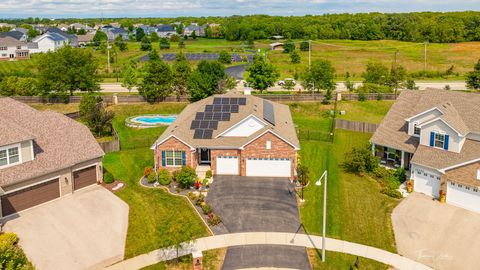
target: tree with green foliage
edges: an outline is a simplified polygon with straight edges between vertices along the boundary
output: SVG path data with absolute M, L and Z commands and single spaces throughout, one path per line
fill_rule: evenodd
M 180 36 L 175 34 L 174 34 L 170 36 L 170 42 L 179 42 L 180 40 Z
M 251 87 L 260 91 L 261 92 L 274 85 L 279 76 L 279 74 L 275 66 L 271 63 L 264 57 L 259 55 L 254 55 L 252 63 L 247 67 L 248 75 L 246 81 L 249 85 Z
M 215 94 L 221 94 L 225 92 L 228 88 L 229 84 L 225 83 L 228 78 L 223 65 L 217 61 L 211 61 L 201 60 L 198 65 L 196 69 L 190 74 L 187 86 L 191 101 L 197 101 L 212 95 Z
M 232 58 L 230 54 L 227 51 L 223 50 L 219 53 L 219 56 L 218 61 L 223 64 L 230 64 L 232 60 L 230 59 Z
M 152 61 L 159 60 L 161 59 L 157 51 L 158 50 L 153 49 L 149 52 L 148 56 L 148 60 Z
M 416 84 L 414 80 L 412 79 L 407 79 L 405 87 L 407 88 L 405 89 L 412 90 L 418 90 L 419 88 L 420 87 L 416 86 Z
M 82 28 L 82 29 L 77 30 L 77 35 L 86 35 L 87 33 L 87 31 L 86 30 Z
M 96 31 L 95 35 L 94 36 L 92 41 L 94 42 L 95 46 L 99 46 L 101 43 L 106 42 L 108 38 L 106 34 L 102 31 Z
M 0 80 L 0 96 L 34 96 L 38 94 L 37 80 L 35 78 L 31 77 L 8 76 Z
M 301 62 L 301 58 L 299 53 L 295 50 L 290 53 L 290 60 L 292 64 L 299 64 Z
M 178 48 L 183 49 L 186 47 L 184 39 L 181 39 L 178 44 Z
M 295 49 L 295 45 L 292 40 L 289 40 L 285 42 L 283 47 L 284 47 L 283 53 L 290 53 L 294 51 Z
M 150 38 L 151 42 L 158 42 L 160 39 L 157 33 L 156 32 L 152 32 L 150 35 Z
M 115 39 L 115 43 L 114 43 L 117 48 L 121 51 L 125 51 L 129 48 L 127 48 L 127 44 L 125 40 L 121 37 L 123 36 L 117 36 Z
M 293 80 L 289 79 L 290 80 L 285 80 L 283 86 L 282 84 L 282 89 L 287 90 L 285 91 L 290 91 L 294 89 L 295 84 Z
M 91 50 L 87 50 L 78 48 L 74 48 L 66 46 L 59 49 L 55 52 L 49 52 L 40 56 L 36 65 L 38 72 L 37 76 L 40 89 L 43 95 L 53 94 L 56 95 L 66 95 L 69 91 L 71 96 L 74 91 L 94 92 L 100 90 L 98 75 L 97 76 L 98 63 Z
M 300 50 L 303 51 L 308 51 L 310 50 L 310 46 L 309 41 L 302 41 L 300 44 Z
M 150 51 L 152 48 L 151 42 L 149 38 L 146 36 L 144 36 L 141 41 L 140 48 L 143 51 Z
M 358 148 L 356 147 L 351 150 L 345 154 L 344 161 L 343 165 L 349 172 L 361 174 L 366 173 L 370 173 L 374 171 L 378 166 L 379 162 L 378 158 L 374 156 L 369 145 L 367 146 Z
M 363 73 L 364 83 L 369 83 L 381 85 L 387 85 L 387 83 L 389 79 L 389 70 L 386 66 L 379 62 L 371 62 L 367 63 L 366 71 L 367 72 Z
M 146 36 L 144 30 L 142 28 L 138 27 L 139 28 L 136 28 L 135 34 L 135 38 L 137 42 L 139 41 L 143 41 L 144 37 Z
M 300 183 L 302 190 L 301 198 L 303 199 L 304 198 L 303 193 L 304 195 L 304 187 L 307 186 L 310 180 L 310 172 L 308 167 L 304 165 L 300 164 L 298 164 L 296 169 L 297 173 L 298 182 Z
M 192 186 L 197 178 L 197 175 L 194 169 L 188 166 L 183 166 L 180 171 L 179 171 L 175 174 L 175 178 L 176 182 L 180 184 L 182 188 L 188 188 Z
M 405 84 L 407 76 L 407 72 L 405 68 L 403 66 L 399 65 L 393 65 L 390 71 L 387 82 L 387 86 L 394 90 L 395 94 L 396 94 L 398 89 L 402 87 Z
M 30 40 L 38 36 L 39 34 L 40 36 L 40 32 L 34 29 L 35 28 L 30 28 L 28 31 L 27 35 L 28 35 L 29 40 Z
M 191 72 L 191 67 L 189 62 L 186 58 L 184 54 L 181 52 L 176 55 L 175 60 L 172 66 L 173 78 L 174 91 L 177 96 L 181 96 L 186 95 L 187 91 L 187 86 L 188 82 Z
M 168 39 L 166 38 L 162 38 L 161 40 L 160 38 L 159 48 L 162 50 L 170 49 L 170 43 Z
M 480 89 L 480 60 L 478 60 L 474 67 L 474 70 L 468 73 L 466 77 L 466 80 L 467 88 L 471 89 L 478 90 Z
M 138 76 L 136 70 L 136 62 L 135 60 L 131 60 L 126 66 L 122 72 L 121 85 L 129 90 L 129 92 L 131 91 L 133 87 L 137 85 Z
M 197 38 L 196 31 L 194 30 L 191 35 L 192 39 L 196 40 L 195 39 Z
M 351 81 L 350 74 L 351 73 L 347 72 L 346 71 L 344 84 L 347 90 L 351 92 L 355 90 L 354 84 L 355 83 Z
M 332 93 L 336 85 L 334 81 L 335 75 L 335 70 L 330 61 L 326 60 L 317 60 L 312 62 L 310 69 L 306 70 L 302 76 L 303 80 L 303 85 L 305 89 L 309 89 L 310 91 L 321 90 L 325 90 L 325 100 L 329 101 L 332 97 Z
M 82 99 L 79 106 L 80 115 L 82 119 L 90 129 L 96 136 L 104 136 L 112 134 L 112 122 L 114 115 L 113 111 L 106 110 L 106 106 L 102 99 L 102 97 L 96 94 L 86 94 Z
M 146 69 L 146 74 L 139 88 L 139 94 L 144 97 L 147 101 L 152 102 L 162 99 L 166 97 L 171 93 L 172 89 L 173 74 L 169 65 L 159 59 L 149 60 L 146 64 L 145 71 Z
M 177 26 L 176 24 L 175 30 L 176 32 L 179 36 L 183 34 L 184 27 L 183 24 L 178 24 Z

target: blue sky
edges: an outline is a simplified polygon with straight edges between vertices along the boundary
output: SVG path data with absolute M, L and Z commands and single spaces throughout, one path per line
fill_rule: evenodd
M 282 0 L 182 0 L 177 1 L 171 0 L 0 0 L 0 18 L 37 17 L 55 18 L 72 17 L 84 18 L 90 17 L 136 17 L 214 16 L 221 16 L 255 14 L 286 15 L 295 15 L 336 13 L 383 12 L 437 11 L 480 10 L 480 0 L 295 0 L 288 1 Z

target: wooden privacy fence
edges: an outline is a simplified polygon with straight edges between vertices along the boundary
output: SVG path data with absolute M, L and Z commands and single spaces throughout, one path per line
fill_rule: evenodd
M 335 121 L 335 128 L 338 129 L 342 129 L 354 131 L 358 132 L 373 133 L 375 132 L 378 127 L 378 125 L 377 124 L 362 122 L 356 121 L 352 121 L 341 119 L 336 118 Z
M 120 151 L 120 142 L 118 136 L 118 134 L 114 128 L 112 128 L 113 132 L 114 139 L 113 141 L 103 142 L 99 142 L 99 144 L 102 149 L 105 153 Z
M 363 94 L 364 100 L 396 100 L 397 97 L 398 96 L 392 93 L 365 93 L 367 94 Z M 362 94 L 354 93 L 337 93 L 337 100 L 356 101 L 358 101 L 362 95 Z

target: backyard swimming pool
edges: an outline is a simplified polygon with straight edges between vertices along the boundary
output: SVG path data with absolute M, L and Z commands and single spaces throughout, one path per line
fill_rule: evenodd
M 131 127 L 135 127 L 144 128 L 161 126 L 165 125 L 169 125 L 175 121 L 177 117 L 178 116 L 172 115 L 141 115 L 143 116 L 139 116 L 131 117 L 126 119 L 126 125 Z

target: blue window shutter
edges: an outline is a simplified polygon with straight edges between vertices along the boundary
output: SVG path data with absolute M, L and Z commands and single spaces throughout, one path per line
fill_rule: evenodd
M 185 151 L 182 151 L 182 166 L 186 166 L 186 155 Z
M 445 135 L 444 149 L 447 150 L 448 150 L 449 146 L 449 135 Z
M 166 165 L 166 156 L 165 158 L 166 154 L 165 156 L 165 151 L 162 151 L 162 166 L 165 167 Z
M 432 132 L 430 134 L 430 146 L 433 147 L 434 145 L 435 134 L 436 133 Z

